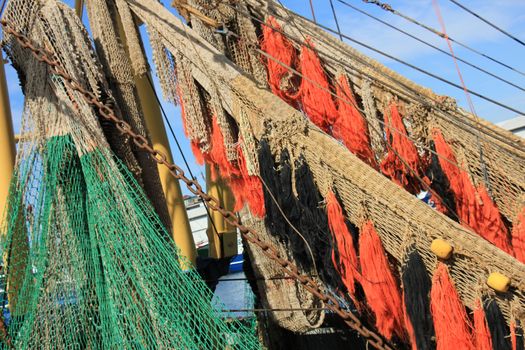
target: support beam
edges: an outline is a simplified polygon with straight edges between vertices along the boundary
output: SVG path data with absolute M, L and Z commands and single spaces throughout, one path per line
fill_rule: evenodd
M 215 258 L 232 257 L 238 253 L 237 244 L 237 231 L 235 227 L 227 222 L 223 216 L 217 211 L 210 211 L 210 217 L 208 219 L 208 225 L 207 234 L 209 241 L 209 257 Z M 233 195 L 224 180 L 219 177 L 213 182 L 211 172 L 211 165 L 206 164 L 206 185 L 207 193 L 219 200 L 222 207 L 232 211 L 234 205 L 234 200 Z
M 174 240 L 183 255 L 195 266 L 197 253 L 184 202 L 179 182 L 170 174 L 168 169 L 164 166 L 158 165 L 159 175 L 163 190 L 165 196 L 172 225 L 171 230 Z M 144 115 L 146 129 L 148 130 L 153 147 L 167 155 L 168 162 L 173 162 L 173 158 L 169 143 L 160 108 L 152 83 L 151 75 L 149 72 L 140 76 L 135 75 L 134 77 L 137 90 Z M 119 17 L 118 20 L 119 32 L 127 54 L 129 55 L 129 49 L 126 43 L 126 35 Z

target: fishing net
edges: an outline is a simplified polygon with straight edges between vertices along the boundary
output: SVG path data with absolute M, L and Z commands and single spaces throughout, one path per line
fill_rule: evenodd
M 2 247 L 6 285 L 2 306 L 6 330 L 1 348 L 34 349 L 46 348 L 67 349 L 211 349 L 215 348 L 256 349 L 259 345 L 253 329 L 235 321 L 225 323 L 220 315 L 220 305 L 213 305 L 211 292 L 180 254 L 133 174 L 111 149 L 102 131 L 97 114 L 78 93 L 69 88 L 62 79 L 49 73 L 47 66 L 37 60 L 10 35 L 5 34 L 3 41 L 6 50 L 21 78 L 25 99 L 23 122 L 15 169 L 2 228 Z M 73 11 L 58 1 L 9 1 L 4 17 L 14 29 L 25 34 L 40 46 L 53 50 L 59 63 L 82 85 L 99 97 L 109 95 L 85 31 Z
M 261 139 L 267 141 L 275 158 L 286 148 L 294 165 L 305 163 L 313 176 L 315 185 L 324 199 L 331 190 L 337 193 L 342 206 L 350 223 L 360 228 L 367 219 L 372 222 L 386 252 L 395 264 L 394 270 L 401 268 L 405 262 L 406 247 L 411 246 L 418 251 L 430 275 L 436 266 L 436 256 L 429 247 L 434 239 L 441 238 L 454 245 L 454 258 L 447 262 L 450 275 L 464 305 L 473 309 L 478 297 L 476 290 L 486 287 L 485 282 L 489 273 L 497 271 L 511 278 L 511 287 L 508 292 L 494 296 L 508 323 L 514 317 L 520 318 L 525 302 L 523 286 L 525 279 L 525 266 L 509 255 L 491 244 L 467 228 L 452 220 L 409 193 L 360 160 L 336 140 L 320 130 L 307 120 L 301 112 L 288 105 L 246 76 L 222 54 L 159 4 L 151 0 L 128 0 L 131 10 L 148 26 L 160 33 L 164 47 L 174 55 L 180 54 L 187 58 L 191 68 L 191 76 L 205 91 L 221 85 L 222 106 L 235 120 L 245 133 L 251 133 L 260 145 Z M 364 83 L 371 88 L 367 95 L 367 110 L 372 111 L 383 107 L 378 101 L 378 91 L 375 80 Z M 314 188 L 302 186 L 296 179 L 292 194 L 299 199 L 315 192 Z M 498 140 L 489 145 L 495 147 L 502 153 L 502 157 L 492 159 L 512 159 L 518 150 L 509 151 Z M 336 287 L 336 280 L 321 276 L 328 291 Z M 323 204 L 310 200 L 309 207 L 315 214 Z M 324 240 L 322 246 L 330 239 L 330 232 L 316 232 Z M 407 126 L 407 134 L 417 130 L 416 122 Z M 267 227 L 273 236 L 279 237 L 285 232 L 272 232 L 271 227 Z M 389 103 L 393 94 L 382 92 Z M 268 170 L 266 165 L 259 164 L 259 171 Z M 316 241 L 310 241 L 316 256 Z M 296 177 L 299 168 L 295 165 L 292 170 Z M 496 170 L 491 174 L 507 177 Z M 506 134 L 493 127 L 489 127 L 497 131 L 497 135 Z M 508 176 L 519 175 L 513 169 Z M 421 116 L 416 107 L 413 114 Z M 305 227 L 301 227 L 302 233 L 309 230 Z M 329 264 L 324 264 L 321 269 L 329 268 Z M 278 201 L 282 200 L 281 194 L 277 193 Z M 514 197 L 518 197 L 522 192 L 517 191 Z M 249 120 L 249 131 L 247 127 L 245 120 Z M 263 12 L 265 7 L 261 5 L 259 9 Z M 288 236 L 296 234 L 291 231 Z

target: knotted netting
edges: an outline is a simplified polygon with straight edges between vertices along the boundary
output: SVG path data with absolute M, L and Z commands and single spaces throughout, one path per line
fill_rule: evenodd
M 219 305 L 212 305 L 212 295 L 195 271 L 187 269 L 188 264 L 180 254 L 134 176 L 111 150 L 102 131 L 96 111 L 60 78 L 50 73 L 46 65 L 37 61 L 13 36 L 4 33 L 4 46 L 21 78 L 25 99 L 22 127 L 15 169 L 1 231 L 5 283 L 2 303 L 5 331 L 2 335 L 1 348 L 32 349 L 249 349 L 260 348 L 253 330 L 235 321 L 225 322 L 220 316 Z M 111 98 L 81 22 L 68 7 L 54 0 L 38 1 L 16 1 L 10 1 L 4 17 L 12 28 L 27 35 L 36 45 L 53 50 L 59 62 L 81 85 L 99 97 Z

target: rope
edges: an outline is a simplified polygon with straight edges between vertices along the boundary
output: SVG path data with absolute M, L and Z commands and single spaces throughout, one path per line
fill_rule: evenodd
M 341 0 L 338 0 L 343 3 L 350 8 L 389 27 L 390 28 L 407 36 L 417 41 L 442 53 L 450 57 L 454 57 L 448 52 L 412 34 L 389 23 L 369 13 Z M 507 84 L 520 90 L 525 92 L 525 88 L 505 79 L 470 62 L 457 56 L 456 57 L 457 60 L 469 66 L 490 76 Z M 329 1 L 332 2 L 332 0 Z
M 476 139 L 479 150 L 480 162 L 482 169 L 485 182 L 487 184 L 487 188 L 490 194 L 490 182 L 489 178 L 486 164 L 483 158 L 483 150 L 481 142 L 479 136 L 479 118 L 476 112 L 475 107 L 465 83 L 459 66 L 457 62 L 451 42 L 448 38 L 446 32 L 446 28 L 444 20 L 442 16 L 438 0 L 433 0 L 434 8 L 439 21 L 442 28 L 443 33 L 445 34 L 445 38 L 454 62 L 455 66 L 457 72 L 465 93 L 471 113 L 475 118 L 478 127 L 476 129 L 477 133 L 476 135 Z
M 498 26 L 489 21 L 473 11 L 469 9 L 457 1 L 455 0 L 449 0 L 453 3 L 467 12 L 471 14 L 487 24 L 505 35 L 522 45 L 525 46 L 525 42 L 524 42 L 513 35 L 504 30 Z
M 443 33 L 414 19 L 394 9 L 388 4 L 380 2 L 376 0 L 361 0 L 364 2 L 370 4 L 374 4 L 378 6 L 384 10 L 392 13 L 403 18 L 408 21 L 421 27 L 442 38 L 445 37 Z M 481 56 L 494 62 L 506 68 L 524 76 L 525 76 L 525 73 L 520 70 L 498 60 L 471 47 L 449 36 L 449 40 L 476 54 Z M 345 1 L 341 0 L 336 0 L 338 1 L 346 5 L 348 4 Z

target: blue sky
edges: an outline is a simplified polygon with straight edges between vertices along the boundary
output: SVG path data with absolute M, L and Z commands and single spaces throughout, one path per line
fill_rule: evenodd
M 379 49 L 459 84 L 459 79 L 452 58 L 423 45 L 333 0 L 337 13 L 342 32 Z M 450 36 L 525 72 L 525 48 L 454 5 L 448 0 L 439 0 L 443 18 Z M 461 3 L 523 40 L 525 39 L 525 0 L 461 0 Z M 525 92 L 509 86 L 469 67 L 459 63 L 467 87 L 520 110 L 525 110 Z M 410 79 L 434 90 L 436 93 L 455 97 L 461 107 L 468 108 L 464 92 L 415 71 L 389 59 L 352 44 L 356 48 Z M 359 0 L 346 0 L 347 2 L 448 51 L 448 48 L 444 40 L 394 15 Z M 389 4 L 397 10 L 439 30 L 440 28 L 431 0 L 387 0 Z M 525 77 L 501 67 L 454 44 L 455 54 L 521 86 L 525 86 Z M 180 141 L 184 152 L 196 176 L 201 180 L 203 171 L 193 160 L 189 145 L 183 134 L 179 108 L 164 102 L 164 107 Z M 15 132 L 19 131 L 23 100 L 16 74 L 10 66 L 6 64 L 6 71 L 11 102 Z M 498 122 L 515 117 L 516 114 L 473 96 L 474 105 L 479 116 L 492 122 Z M 334 22 L 328 0 L 313 0 L 317 20 L 324 25 L 335 28 Z M 286 6 L 307 17 L 312 18 L 308 0 L 281 0 Z M 182 165 L 182 159 L 170 136 L 175 161 Z M 171 1 L 163 0 L 167 7 Z M 74 0 L 67 0 L 66 3 L 73 4 Z

